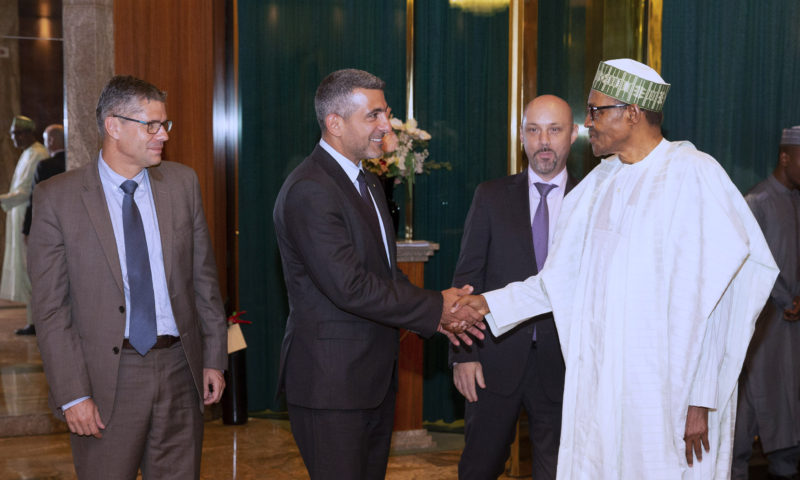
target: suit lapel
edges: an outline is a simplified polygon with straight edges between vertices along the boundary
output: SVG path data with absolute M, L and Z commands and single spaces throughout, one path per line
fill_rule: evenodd
M 148 173 L 153 195 L 162 247 L 162 253 L 166 277 L 168 284 L 171 277 L 172 269 L 173 239 L 174 237 L 173 218 L 173 207 L 172 198 L 167 183 L 164 178 L 162 171 L 156 167 L 148 168 Z
M 95 230 L 115 281 L 121 292 L 124 293 L 124 287 L 116 240 L 110 218 L 104 191 L 100 179 L 97 163 L 87 166 L 82 195 L 82 200 L 90 220 Z
M 536 263 L 531 226 L 530 198 L 528 172 L 527 168 L 522 172 L 516 175 L 508 187 L 508 205 L 520 205 L 520 208 L 511 208 L 512 221 L 511 224 L 514 230 L 509 237 L 512 238 L 527 239 L 527 241 L 523 242 L 521 247 L 524 253 L 524 258 L 532 263 L 534 271 L 536 271 Z
M 368 210 L 369 206 L 363 200 L 345 172 L 329 154 L 321 147 L 318 144 L 312 155 L 325 172 L 329 175 L 342 191 L 350 202 L 353 209 L 357 210 L 364 221 L 365 226 L 364 230 L 369 230 L 370 234 L 379 245 L 382 252 L 384 251 L 384 246 L 378 223 L 374 212 Z M 380 196 L 375 193 L 377 190 L 371 187 L 374 182 L 368 179 L 367 184 L 380 209 L 381 201 Z M 388 207 L 383 208 L 388 212 Z M 385 225 L 385 216 L 381 213 L 384 219 Z
M 396 235 L 394 231 L 393 221 L 389 211 L 385 193 L 381 187 L 378 187 L 379 180 L 375 174 L 370 172 L 366 172 L 366 177 L 368 188 L 378 207 L 387 241 L 390 258 L 390 270 L 392 265 L 396 265 L 396 248 L 391 243 L 395 241 Z M 383 245 L 382 238 L 381 239 L 381 245 Z
M 567 180 L 565 186 L 565 195 L 569 193 L 577 184 L 577 182 L 574 177 L 571 176 L 568 171 L 567 176 Z

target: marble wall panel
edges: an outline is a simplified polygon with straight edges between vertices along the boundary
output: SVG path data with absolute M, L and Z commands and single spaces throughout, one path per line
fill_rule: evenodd
M 83 165 L 96 158 L 100 143 L 95 114 L 97 100 L 103 87 L 114 74 L 113 14 L 113 0 L 65 0 L 63 4 L 64 48 L 64 66 L 67 128 L 67 154 L 68 170 Z

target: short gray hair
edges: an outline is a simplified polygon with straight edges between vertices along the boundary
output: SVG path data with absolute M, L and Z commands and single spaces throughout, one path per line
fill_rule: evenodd
M 336 70 L 324 78 L 317 89 L 314 102 L 317 119 L 322 131 L 326 130 L 325 119 L 329 114 L 334 113 L 347 118 L 354 112 L 355 108 L 351 101 L 351 97 L 354 90 L 359 88 L 371 90 L 384 90 L 385 82 L 378 77 L 363 70 L 351 69 Z
M 148 82 L 132 76 L 114 76 L 102 90 L 96 109 L 97 124 L 101 138 L 105 136 L 104 119 L 115 114 L 124 115 L 129 115 L 139 108 L 136 103 L 142 100 L 149 100 L 165 103 L 167 94 Z

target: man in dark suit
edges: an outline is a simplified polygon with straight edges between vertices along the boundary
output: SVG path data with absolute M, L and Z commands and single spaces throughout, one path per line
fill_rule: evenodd
M 55 175 L 65 172 L 66 168 L 65 154 L 64 133 L 63 126 L 59 124 L 51 124 L 44 130 L 43 137 L 44 145 L 51 157 L 41 161 L 37 166 L 34 176 L 34 181 L 33 186 Z M 25 237 L 29 236 L 31 223 L 32 209 L 32 200 L 26 209 L 22 232 Z
M 103 145 L 98 158 L 39 185 L 34 196 L 34 212 L 29 243 L 29 267 L 33 288 L 33 313 L 50 394 L 51 408 L 68 423 L 75 468 L 80 479 L 135 479 L 140 468 L 144 479 L 198 479 L 203 428 L 203 406 L 219 400 L 224 386 L 222 370 L 227 364 L 226 320 L 218 288 L 216 268 L 196 174 L 184 165 L 160 160 L 172 123 L 166 116 L 165 94 L 147 82 L 131 77 L 114 77 L 102 91 L 96 112 Z
M 451 346 L 450 360 L 454 370 L 454 384 L 466 399 L 465 418 L 465 446 L 459 465 L 459 479 L 484 479 L 501 476 L 515 433 L 515 426 L 521 407 L 528 412 L 533 463 L 533 476 L 536 480 L 555 478 L 560 430 L 565 367 L 553 318 L 550 313 L 535 318 L 509 333 L 498 338 L 490 334 L 470 348 Z M 482 183 L 476 190 L 467 218 L 453 284 L 471 284 L 478 293 L 495 289 L 536 274 L 543 263 L 564 195 L 576 184 L 565 168 L 571 145 L 577 138 L 577 127 L 568 104 L 558 97 L 543 94 L 526 105 L 520 132 L 529 167 L 518 174 Z
M 460 331 L 460 323 L 470 324 L 482 318 L 474 312 L 457 320 L 448 312 L 457 295 L 471 291 L 451 289 L 439 293 L 414 287 L 397 268 L 395 235 L 385 198 L 376 176 L 359 168 L 362 159 L 381 157 L 382 137 L 390 131 L 389 110 L 383 93 L 384 81 L 361 70 L 339 70 L 326 77 L 317 89 L 314 105 L 323 136 L 316 148 L 286 179 L 275 202 L 274 220 L 290 308 L 281 354 L 279 389 L 285 390 L 292 430 L 311 479 L 384 479 L 389 454 L 397 380 L 398 328 L 406 328 L 427 338 L 445 327 Z

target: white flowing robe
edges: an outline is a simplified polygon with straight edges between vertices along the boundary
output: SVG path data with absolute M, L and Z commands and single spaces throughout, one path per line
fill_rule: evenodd
M 757 316 L 769 294 L 778 271 L 763 236 L 745 201 L 716 161 L 687 142 L 661 142 L 643 161 L 627 166 L 615 156 L 603 161 L 565 198 L 552 249 L 541 274 L 484 295 L 492 312 L 486 319 L 496 336 L 526 319 L 553 310 L 567 369 L 558 468 L 558 479 L 726 479 L 729 475 L 736 406 L 736 384 Z M 710 452 L 689 468 L 685 458 L 685 423 L 688 405 L 709 407 Z
M 6 222 L 4 255 L 0 285 L 0 298 L 28 304 L 31 294 L 31 287 L 27 269 L 26 246 L 23 239 L 22 227 L 27 207 L 30 202 L 33 180 L 37 165 L 40 161 L 49 157 L 47 150 L 41 143 L 36 142 L 24 150 L 15 168 L 8 193 L 0 195 L 0 206 L 7 213 Z

